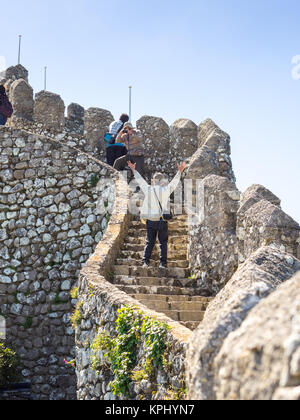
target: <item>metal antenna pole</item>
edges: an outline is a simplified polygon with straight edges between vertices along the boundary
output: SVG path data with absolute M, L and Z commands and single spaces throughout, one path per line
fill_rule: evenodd
M 21 59 L 21 45 L 22 35 L 19 35 L 19 43 L 18 58 L 18 65 L 20 65 Z
M 47 89 L 47 67 L 45 67 L 44 70 L 44 91 L 48 90 Z
M 130 122 L 132 122 L 132 86 L 129 86 L 129 112 Z

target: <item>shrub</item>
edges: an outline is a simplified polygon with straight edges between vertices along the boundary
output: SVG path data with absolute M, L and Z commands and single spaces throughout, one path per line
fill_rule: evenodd
M 19 358 L 15 352 L 11 349 L 7 348 L 4 343 L 5 342 L 0 341 L 0 387 L 6 387 L 10 384 L 19 381 L 20 377 L 18 369 L 20 362 Z
M 110 384 L 113 393 L 117 396 L 129 397 L 129 388 L 132 381 L 139 381 L 151 377 L 156 369 L 160 367 L 164 368 L 164 354 L 166 350 L 166 335 L 169 327 L 155 319 L 145 316 L 133 306 L 126 306 L 118 311 L 118 317 L 116 321 L 116 337 L 111 337 L 107 332 L 100 332 L 93 342 L 92 347 L 94 354 L 92 368 L 99 374 L 103 365 L 98 352 L 102 353 L 114 376 L 114 380 Z M 143 368 L 139 368 L 137 358 L 137 352 L 140 346 L 143 346 L 146 351 L 146 357 Z

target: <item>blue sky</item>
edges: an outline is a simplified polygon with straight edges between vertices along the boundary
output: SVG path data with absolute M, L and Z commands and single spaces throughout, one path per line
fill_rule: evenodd
M 30 72 L 30 82 L 36 92 L 43 88 L 43 67 L 48 65 L 48 90 L 61 94 L 66 104 L 77 102 L 86 107 L 95 106 L 108 109 L 116 116 L 128 109 L 128 85 L 133 85 L 133 105 L 134 121 L 144 115 L 160 116 L 170 124 L 179 118 L 189 118 L 198 124 L 209 116 L 232 136 L 232 157 L 240 191 L 255 183 L 263 184 L 281 198 L 283 209 L 300 222 L 300 81 L 292 78 L 292 58 L 300 53 L 300 0 L 292 0 L 138 0 L 29 0 L 25 1 L 15 0 L 6 10 L 2 22 L 0 55 L 5 56 L 8 65 L 17 64 L 18 34 L 23 34 L 22 63 Z

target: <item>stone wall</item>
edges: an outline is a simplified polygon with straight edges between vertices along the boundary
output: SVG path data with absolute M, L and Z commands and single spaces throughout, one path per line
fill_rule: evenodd
M 234 183 L 236 180 L 233 169 L 232 164 L 231 155 L 230 136 L 219 128 L 211 119 L 206 119 L 208 120 L 203 121 L 198 128 L 198 146 L 200 149 L 205 146 L 206 146 L 211 150 L 216 153 L 219 166 L 219 175 L 227 178 Z
M 65 106 L 63 101 L 59 95 L 50 92 L 42 91 L 36 94 L 34 106 L 34 118 L 35 122 L 42 124 L 46 129 L 52 130 L 60 133 L 63 129 L 65 124 Z
M 36 94 L 34 101 L 32 89 L 28 83 L 28 72 L 21 65 L 7 69 L 5 84 L 15 109 L 15 113 L 8 124 L 14 128 L 24 129 L 33 133 L 53 137 L 60 141 L 70 142 L 78 148 L 103 161 L 106 161 L 106 144 L 103 139 L 107 128 L 114 119 L 113 115 L 107 110 L 93 107 L 86 110 L 78 104 L 70 104 L 65 117 L 65 105 L 60 96 L 50 92 L 42 91 Z M 161 118 L 149 116 L 144 116 L 137 121 L 137 128 L 143 133 L 145 148 L 146 176 L 149 181 L 151 177 L 157 171 L 165 173 L 169 178 L 173 177 L 177 171 L 177 164 L 185 160 L 189 161 L 197 151 L 198 147 L 206 146 L 215 157 L 217 168 L 210 172 L 235 180 L 230 159 L 230 136 L 225 133 L 211 120 L 207 120 L 198 126 L 189 119 L 179 119 L 170 126 Z M 193 167 L 199 167 L 199 161 L 194 161 Z
M 18 79 L 12 83 L 10 90 L 9 98 L 12 104 L 14 111 L 14 118 L 23 118 L 27 120 L 33 120 L 34 109 L 33 90 L 29 84 L 23 79 Z
M 85 137 L 92 148 L 97 148 L 99 155 L 105 157 L 106 144 L 104 141 L 104 136 L 107 131 L 107 127 L 114 121 L 114 118 L 110 112 L 106 110 L 98 108 L 90 108 L 85 111 L 84 122 L 84 133 Z
M 7 81 L 11 80 L 12 82 L 16 80 L 23 79 L 27 82 L 28 82 L 28 72 L 22 65 L 18 65 L 16 66 L 12 66 L 10 67 L 6 70 L 4 79 Z
M 74 333 L 70 324 L 70 317 L 75 302 L 70 295 L 70 291 L 77 281 L 80 270 L 83 265 L 93 253 L 105 230 L 114 204 L 114 172 L 109 167 L 94 159 L 54 140 L 9 128 L 0 128 L 0 264 L 1 312 L 6 320 L 6 335 L 8 343 L 17 351 L 21 358 L 22 364 L 21 372 L 23 380 L 32 384 L 32 396 L 37 399 L 74 399 L 76 395 L 76 383 L 73 369 L 65 365 L 64 359 L 74 359 Z
M 216 365 L 215 361 L 225 340 L 231 332 L 238 330 L 241 325 L 247 325 L 247 317 L 261 301 L 274 292 L 279 285 L 288 280 L 300 269 L 300 261 L 275 247 L 264 247 L 255 252 L 239 269 L 232 278 L 211 303 L 208 308 L 203 321 L 191 337 L 189 343 L 187 361 L 187 382 L 189 390 L 189 398 L 199 400 L 217 400 L 215 385 L 217 376 L 225 376 L 228 371 L 220 371 L 221 366 Z M 263 342 L 268 343 L 268 332 L 263 326 L 258 332 Z M 241 384 L 243 375 L 236 375 L 234 380 Z M 234 346 L 228 351 L 229 359 Z M 276 311 L 274 307 L 273 314 L 276 320 Z M 264 373 L 268 376 L 268 372 Z
M 76 365 L 78 381 L 78 400 L 113 400 L 124 399 L 124 397 L 114 395 L 109 384 L 114 378 L 109 366 L 105 360 L 103 352 L 98 353 L 101 363 L 97 373 L 91 369 L 94 353 L 91 348 L 91 344 L 99 333 L 106 333 L 113 337 L 116 336 L 116 321 L 119 309 L 132 305 L 136 308 L 136 317 L 139 310 L 146 317 L 169 325 L 170 329 L 166 335 L 167 357 L 167 369 L 157 368 L 150 379 L 133 380 L 130 386 L 130 396 L 126 399 L 139 400 L 164 399 L 184 389 L 185 377 L 185 354 L 187 341 L 191 334 L 189 330 L 161 314 L 151 311 L 140 303 L 121 291 L 106 280 L 111 274 L 115 260 L 119 252 L 120 246 L 125 236 L 128 223 L 127 202 L 127 185 L 121 177 L 116 192 L 118 205 L 112 217 L 107 230 L 102 240 L 97 247 L 95 252 L 81 272 L 80 276 L 78 301 L 83 303 L 79 306 L 81 316 L 76 331 Z M 140 369 L 144 369 L 145 351 L 142 345 L 136 349 L 137 361 Z
M 79 400 L 112 400 L 129 399 L 138 401 L 142 399 L 149 400 L 158 399 L 163 400 L 169 396 L 185 389 L 185 357 L 187 341 L 191 331 L 160 314 L 153 312 L 113 286 L 98 274 L 98 270 L 88 267 L 81 275 L 79 300 L 84 302 L 81 310 L 82 320 L 78 327 L 76 336 L 77 356 L 76 360 L 78 381 L 78 392 L 77 396 Z M 115 379 L 101 351 L 97 354 L 102 362 L 97 373 L 91 369 L 92 358 L 95 354 L 92 350 L 90 345 L 99 333 L 107 333 L 112 337 L 116 337 L 116 321 L 118 317 L 118 310 L 131 305 L 136 308 L 136 318 L 139 310 L 144 317 L 148 317 L 170 326 L 171 330 L 167 334 L 165 341 L 168 351 L 167 359 L 169 364 L 168 369 L 158 368 L 152 373 L 152 377 L 140 380 L 132 381 L 130 388 L 130 395 L 126 397 L 113 395 L 109 382 Z M 138 370 L 144 369 L 144 363 L 146 355 L 146 350 L 142 344 L 136 349 L 137 359 Z
M 193 274 L 198 278 L 198 287 L 203 290 L 203 294 L 210 296 L 215 295 L 221 290 L 230 279 L 238 267 L 236 228 L 236 216 L 239 203 L 240 194 L 234 183 L 225 178 L 215 175 L 210 175 L 201 182 L 199 190 L 199 206 L 201 210 L 200 216 L 203 219 L 196 223 L 191 224 L 189 234 L 189 259 Z
M 144 116 L 137 121 L 137 129 L 141 131 L 144 139 L 145 151 L 145 161 L 147 168 L 146 175 L 148 179 L 156 172 L 161 172 L 165 174 L 168 174 L 170 170 L 170 162 L 174 167 L 175 159 L 171 162 L 172 156 L 170 156 L 171 143 L 170 138 L 170 129 L 167 123 L 163 119 L 150 116 Z
M 239 255 L 239 263 L 243 263 L 252 253 L 260 247 L 273 244 L 277 244 L 285 251 L 300 259 L 300 225 L 280 209 L 280 200 L 267 189 L 259 185 L 254 185 L 247 190 L 243 195 L 237 217 L 237 228 Z
M 216 395 L 219 400 L 300 400 L 300 272 L 282 285 L 272 294 L 260 303 L 252 310 L 247 319 L 240 328 L 228 336 L 224 343 L 216 360 Z

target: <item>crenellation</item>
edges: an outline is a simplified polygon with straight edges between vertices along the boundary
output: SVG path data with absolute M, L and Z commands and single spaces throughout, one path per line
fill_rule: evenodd
M 26 120 L 32 121 L 33 119 L 34 109 L 33 90 L 29 84 L 23 79 L 18 79 L 13 82 L 10 88 L 9 98 L 11 102 L 14 109 L 14 115 L 13 113 L 14 118 L 22 118 Z
M 198 141 L 197 137 L 198 131 L 197 125 L 192 121 L 187 119 L 179 119 L 173 123 L 170 127 L 170 142 L 171 146 L 170 148 L 170 152 L 176 162 L 188 160 L 197 151 L 198 147 Z
M 84 135 L 88 143 L 92 148 L 97 149 L 99 154 L 101 157 L 105 156 L 106 143 L 104 141 L 104 136 L 107 130 L 107 128 L 114 120 L 114 118 L 110 112 L 106 110 L 98 108 L 90 108 L 85 111 L 84 122 Z
M 24 79 L 28 84 L 28 73 L 27 69 L 23 66 L 19 64 L 19 65 L 9 67 L 6 71 L 5 74 L 5 79 L 6 81 L 10 80 L 15 81 L 20 79 Z
M 276 206 L 269 201 L 262 199 L 254 204 L 244 213 L 243 206 L 238 215 L 238 229 L 239 251 L 239 264 L 243 263 L 247 258 L 261 246 L 275 244 L 283 250 L 297 257 L 298 255 L 298 240 L 300 232 L 300 227 L 298 223 L 294 221 L 291 217 L 284 213 L 280 207 Z
M 42 124 L 45 128 L 54 132 L 61 132 L 65 125 L 65 106 L 63 101 L 59 95 L 49 92 L 45 91 L 41 91 L 35 95 L 34 112 L 34 119 L 36 123 Z

